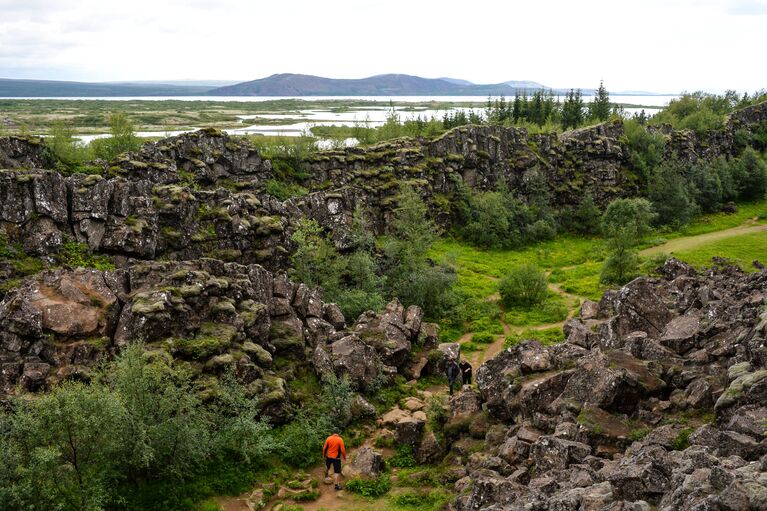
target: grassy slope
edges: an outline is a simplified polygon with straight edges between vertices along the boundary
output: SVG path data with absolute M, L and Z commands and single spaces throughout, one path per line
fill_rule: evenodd
M 541 306 L 530 310 L 520 309 L 508 310 L 502 315 L 495 314 L 492 307 L 483 309 L 484 317 L 472 317 L 461 331 L 447 325 L 443 326 L 444 340 L 455 340 L 462 336 L 469 339 L 469 333 L 485 331 L 495 334 L 503 333 L 500 323 L 500 317 L 513 329 L 508 338 L 519 339 L 525 335 L 521 328 L 534 328 L 552 324 L 561 320 L 563 307 L 571 314 L 580 304 L 579 298 L 599 299 L 606 288 L 598 280 L 605 254 L 604 241 L 597 237 L 560 236 L 555 240 L 540 243 L 517 250 L 482 250 L 457 240 L 444 239 L 434 245 L 431 255 L 434 259 L 447 261 L 455 267 L 458 276 L 457 289 L 467 300 L 488 301 L 497 306 L 497 283 L 511 268 L 526 263 L 534 263 L 549 273 L 549 282 L 558 287 L 561 293 L 550 293 L 549 299 Z M 736 231 L 728 237 L 714 236 L 695 238 L 708 233 L 714 233 L 744 225 L 755 226 L 767 225 L 767 201 L 740 205 L 738 213 L 703 215 L 680 231 L 660 232 L 642 246 L 653 247 L 652 252 L 666 252 L 665 246 L 683 247 L 674 251 L 676 257 L 697 267 L 710 266 L 712 257 L 719 256 L 731 259 L 749 271 L 753 259 L 764 259 L 767 252 L 767 232 Z M 483 349 L 480 345 L 471 345 L 470 348 Z M 575 296 L 562 296 L 561 291 Z M 545 337 L 554 339 L 550 331 Z

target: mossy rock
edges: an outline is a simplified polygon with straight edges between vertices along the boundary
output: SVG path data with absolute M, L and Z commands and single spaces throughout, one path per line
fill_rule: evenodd
M 133 303 L 131 306 L 131 312 L 135 314 L 144 315 L 151 315 L 157 313 L 164 312 L 166 309 L 166 299 L 162 296 L 155 296 L 151 294 L 139 294 L 134 297 Z
M 753 372 L 744 374 L 736 378 L 718 399 L 715 405 L 715 409 L 718 410 L 732 406 L 734 404 L 743 397 L 746 392 L 753 386 L 758 384 L 767 379 L 767 368 Z
M 230 347 L 237 335 L 238 331 L 233 325 L 222 323 L 204 323 L 201 327 L 196 337 L 189 339 L 173 339 L 173 346 L 174 351 L 184 356 L 198 360 L 203 359 L 208 359 L 215 355 L 223 353 L 226 349 Z
M 243 345 L 243 349 L 256 363 L 258 365 L 262 367 L 271 367 L 273 360 L 272 355 L 265 349 L 261 346 L 251 341 L 246 341 Z

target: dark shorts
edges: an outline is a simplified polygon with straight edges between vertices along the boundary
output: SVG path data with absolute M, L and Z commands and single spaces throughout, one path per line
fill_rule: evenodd
M 332 464 L 334 471 L 335 474 L 340 474 L 341 472 L 341 458 L 334 458 L 326 457 L 325 460 L 326 465 L 326 469 L 329 469 Z

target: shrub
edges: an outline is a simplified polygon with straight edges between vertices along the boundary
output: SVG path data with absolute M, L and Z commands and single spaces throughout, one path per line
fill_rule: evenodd
M 475 333 L 472 337 L 471 341 L 475 343 L 488 344 L 493 343 L 495 339 L 494 335 L 488 332 L 478 332 L 480 333 Z
M 671 443 L 672 449 L 680 451 L 685 449 L 690 446 L 689 440 L 689 436 L 693 433 L 694 429 L 692 428 L 684 428 Z
M 354 392 L 352 384 L 346 375 L 340 378 L 336 376 L 333 372 L 329 372 L 323 379 L 322 402 L 328 406 L 330 415 L 334 425 L 339 428 L 343 428 L 351 422 L 352 416 L 351 410 L 354 397 Z
M 542 303 L 545 299 L 547 295 L 547 282 L 544 272 L 534 265 L 530 264 L 526 264 L 512 269 L 510 273 L 502 279 L 499 285 L 499 290 L 502 301 L 506 306 L 512 306 L 519 305 L 529 307 Z
M 346 484 L 346 489 L 350 491 L 371 499 L 380 497 L 387 493 L 391 487 L 391 483 L 388 475 L 384 474 L 377 478 L 369 479 L 364 479 L 357 477 L 350 479 Z
M 764 198 L 767 191 L 767 165 L 759 154 L 751 148 L 747 148 L 742 154 L 731 166 L 734 185 L 738 197 L 743 200 L 759 200 Z
M 387 462 L 389 466 L 400 468 L 411 468 L 418 465 L 414 456 L 413 448 L 410 445 L 404 444 L 398 447 L 394 456 L 391 457 Z
M 306 468 L 321 461 L 321 453 L 319 448 L 322 444 L 332 426 L 327 415 L 316 410 L 301 410 L 294 421 L 282 427 L 276 434 L 276 441 L 280 446 L 279 453 L 283 461 L 296 468 Z
M 691 196 L 690 187 L 683 176 L 684 167 L 680 164 L 668 163 L 660 166 L 656 171 L 649 187 L 649 198 L 653 206 L 653 210 L 657 213 L 655 220 L 658 225 L 669 225 L 676 229 L 688 224 L 691 219 L 697 212 L 697 205 Z

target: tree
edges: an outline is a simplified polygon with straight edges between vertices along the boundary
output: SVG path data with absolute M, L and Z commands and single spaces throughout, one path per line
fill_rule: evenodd
M 100 510 L 109 497 L 110 485 L 118 475 L 115 471 L 123 449 L 122 441 L 125 437 L 122 433 L 126 420 L 126 411 L 119 399 L 103 386 L 78 383 L 66 383 L 61 386 L 31 402 L 14 417 L 14 436 L 23 450 L 22 459 L 23 464 L 21 486 L 28 486 L 25 477 L 54 494 L 49 496 L 36 496 L 35 500 L 49 498 L 61 509 L 83 511 Z
M 763 199 L 767 190 L 767 165 L 759 154 L 754 149 L 749 147 L 743 151 L 741 155 L 732 166 L 732 171 L 734 187 L 739 198 L 743 200 L 756 200 Z
M 298 280 L 311 287 L 322 287 L 325 291 L 331 293 L 339 287 L 339 257 L 334 245 L 323 236 L 323 230 L 315 220 L 303 218 L 299 223 L 291 238 L 296 245 L 296 249 L 291 258 L 293 266 L 293 276 Z
M 601 226 L 603 234 L 608 238 L 616 237 L 622 233 L 627 233 L 635 239 L 639 240 L 645 236 L 650 232 L 650 224 L 654 219 L 655 215 L 652 210 L 652 205 L 648 200 L 640 198 L 634 199 L 618 199 L 614 200 L 610 203 L 602 216 Z
M 648 195 L 654 210 L 657 214 L 655 220 L 658 225 L 667 225 L 677 229 L 687 224 L 697 212 L 698 208 L 692 196 L 690 183 L 683 176 L 684 169 L 682 164 L 668 161 L 657 168 L 649 184 Z
M 572 89 L 569 92 L 563 105 L 561 119 L 563 129 L 576 128 L 583 123 L 583 101 L 580 88 L 576 91 Z
M 608 119 L 610 115 L 610 104 L 609 95 L 604 86 L 603 81 L 600 81 L 600 85 L 596 92 L 592 102 L 589 105 L 589 115 L 592 120 L 604 121 Z
M 111 160 L 126 151 L 134 151 L 139 149 L 141 145 L 139 138 L 135 134 L 135 128 L 131 121 L 124 113 L 117 112 L 110 115 L 109 120 L 111 137 L 94 140 L 91 144 L 95 157 L 107 160 Z
M 74 129 L 69 125 L 65 124 L 61 121 L 57 121 L 53 123 L 51 135 L 47 140 L 47 144 L 50 148 L 56 160 L 57 169 L 63 172 L 77 171 L 88 158 L 88 152 L 74 136 Z
M 624 284 L 637 273 L 639 261 L 638 254 L 635 247 L 642 238 L 649 233 L 654 216 L 650 202 L 645 199 L 616 199 L 609 204 L 602 218 L 602 230 L 607 240 L 608 256 L 603 267 L 601 277 L 602 282 Z
M 573 223 L 573 227 L 576 232 L 584 234 L 595 234 L 599 232 L 600 217 L 601 213 L 593 198 L 591 192 L 587 191 L 576 210 L 574 211 L 572 219 Z
M 388 240 L 384 248 L 385 260 L 386 285 L 389 297 L 397 297 L 406 305 L 417 304 L 422 306 L 427 316 L 436 317 L 452 306 L 454 299 L 452 288 L 455 278 L 454 271 L 444 266 L 436 264 L 428 258 L 427 254 L 437 236 L 437 227 L 427 215 L 427 208 L 420 196 L 411 186 L 403 186 L 390 226 Z
M 499 283 L 499 292 L 503 303 L 507 306 L 519 306 L 530 307 L 542 303 L 546 298 L 548 292 L 546 278 L 544 272 L 534 265 L 530 264 L 525 264 L 512 269 Z

